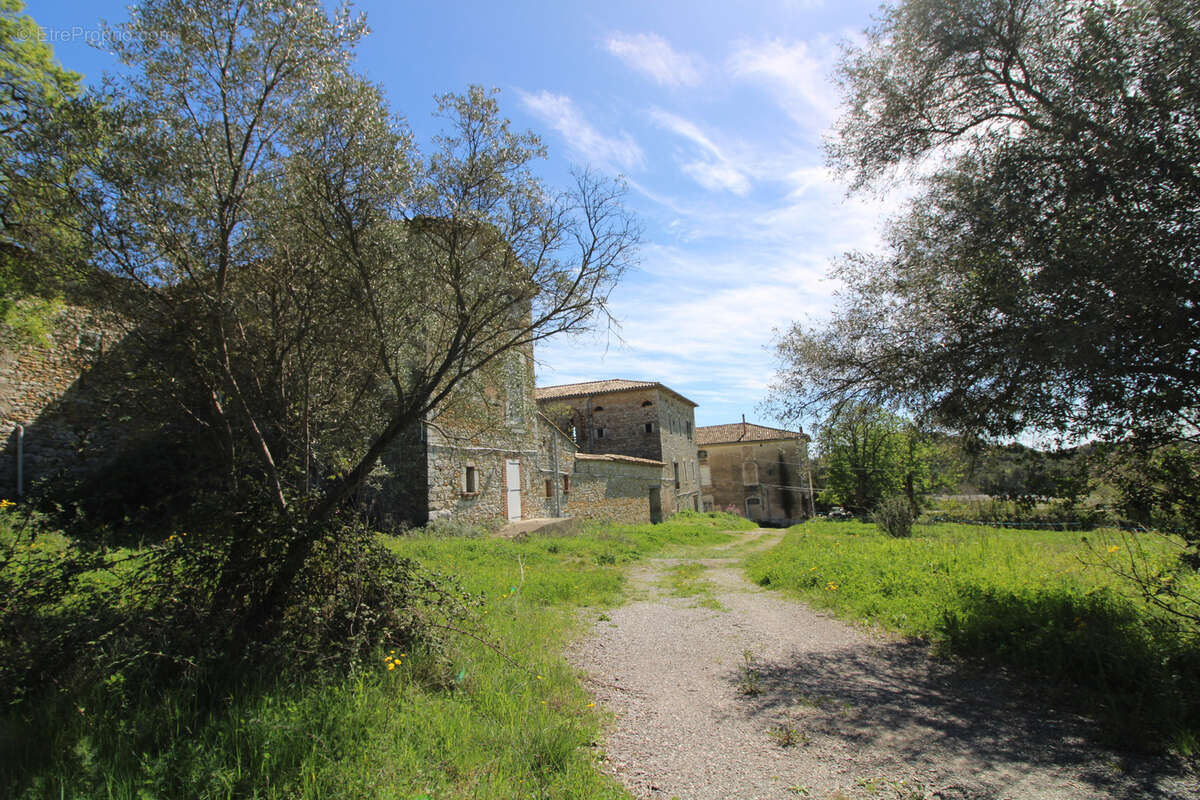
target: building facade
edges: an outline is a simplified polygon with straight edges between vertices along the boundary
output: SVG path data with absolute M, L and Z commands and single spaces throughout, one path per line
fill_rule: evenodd
M 378 528 L 389 531 L 444 518 L 478 522 L 564 517 L 643 522 L 662 519 L 676 490 L 664 488 L 664 461 L 646 454 L 664 452 L 680 464 L 680 450 L 693 428 L 669 438 L 668 445 L 636 454 L 601 448 L 586 450 L 541 412 L 535 398 L 532 347 L 510 353 L 496 369 L 462 384 L 445 406 L 403 434 L 383 455 L 356 495 L 362 515 Z M 115 321 L 73 306 L 57 315 L 53 332 L 43 341 L 27 342 L 0 331 L 0 498 L 22 497 L 56 476 L 106 474 L 119 459 L 137 461 L 159 433 L 154 425 L 137 425 L 135 392 L 126 379 L 130 359 L 125 332 Z M 187 454 L 151 449 L 165 459 L 141 470 L 141 477 L 152 472 L 159 483 L 187 466 Z M 690 409 L 669 399 L 674 429 Z
M 659 519 L 681 510 L 700 510 L 700 474 L 694 418 L 695 403 L 658 382 L 613 379 L 537 388 L 535 396 L 541 412 L 573 441 L 581 455 L 604 454 L 661 463 L 660 492 L 650 492 L 651 519 Z
M 741 423 L 700 427 L 696 432 L 702 491 L 702 507 L 706 510 L 731 510 L 757 522 L 774 525 L 792 525 L 811 515 L 813 507 L 807 448 L 809 437 L 801 431 L 790 431 L 746 423 L 743 418 Z

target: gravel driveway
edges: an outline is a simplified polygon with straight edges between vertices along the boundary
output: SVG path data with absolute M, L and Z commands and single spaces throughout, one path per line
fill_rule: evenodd
M 1088 720 L 1051 709 L 1036 688 L 993 673 L 971 675 L 930 657 L 923 646 L 867 633 L 746 581 L 732 556 L 701 560 L 722 610 L 698 606 L 695 598 L 672 597 L 661 585 L 664 571 L 680 561 L 655 560 L 632 573 L 636 600 L 603 615 L 567 655 L 584 672 L 597 700 L 615 717 L 604 745 L 603 767 L 639 798 L 726 800 L 760 798 L 883 798 L 963 800 L 1121 798 L 1200 798 L 1197 775 L 1170 759 L 1141 758 L 1102 749 L 1091 741 Z M 778 542 L 781 532 L 750 531 L 738 544 L 765 547 Z

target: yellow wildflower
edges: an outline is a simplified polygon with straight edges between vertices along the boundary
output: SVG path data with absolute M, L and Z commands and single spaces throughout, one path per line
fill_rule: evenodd
M 585 707 L 590 709 L 595 707 L 595 702 L 588 702 Z
M 396 668 L 396 664 L 393 662 L 389 662 L 387 665 L 387 669 L 390 671 L 394 670 Z
M 1120 550 L 1120 546 L 1116 545 L 1110 545 L 1107 549 L 1108 554 L 1114 554 Z
M 840 586 L 836 583 L 832 581 L 827 583 L 826 590 L 829 591 L 836 591 Z
M 0 509 L 6 509 L 15 505 L 15 502 L 8 499 L 0 499 Z

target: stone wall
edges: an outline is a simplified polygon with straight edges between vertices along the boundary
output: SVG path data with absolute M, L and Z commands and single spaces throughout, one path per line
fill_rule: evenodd
M 27 493 L 33 484 L 64 471 L 80 469 L 94 457 L 112 453 L 113 447 L 127 435 L 129 426 L 110 414 L 123 381 L 116 354 L 125 333 L 114 319 L 84 308 L 68 307 L 57 314 L 47 342 L 26 342 L 11 331 L 0 328 L 0 434 L 3 438 L 3 453 L 0 457 L 0 498 L 17 495 L 17 450 L 18 426 L 23 427 L 23 488 Z
M 572 487 L 568 502 L 568 513 L 575 518 L 594 520 L 608 520 L 632 523 L 647 523 L 651 521 L 650 489 L 661 489 L 662 465 L 657 462 L 617 456 L 580 454 L 576 461 Z
M 665 392 L 659 392 L 660 442 L 661 460 L 664 464 L 663 476 L 664 484 L 670 491 L 664 490 L 664 512 L 668 515 L 680 510 L 700 510 L 699 466 L 695 438 L 694 407 L 677 397 Z
M 427 519 L 449 518 L 478 523 L 508 520 L 507 501 L 506 462 L 513 459 L 520 464 L 520 519 L 544 516 L 543 454 L 539 448 L 542 426 L 532 394 L 534 382 L 532 356 L 530 347 L 526 352 L 515 353 L 493 379 L 487 379 L 479 384 L 465 384 L 452 405 L 425 426 L 425 490 L 428 500 Z M 468 470 L 473 472 L 474 487 L 467 486 Z
M 662 507 L 665 516 L 680 510 L 698 510 L 700 506 L 699 467 L 695 442 L 694 406 L 673 393 L 654 387 L 604 392 L 593 395 L 544 401 L 541 405 L 544 413 L 564 431 L 574 431 L 580 452 L 594 454 L 615 454 L 661 462 Z M 678 486 L 675 478 L 678 465 Z
M 808 445 L 804 439 L 796 438 L 753 442 L 708 444 L 703 447 L 706 457 L 700 462 L 711 477 L 711 484 L 703 487 L 705 507 L 710 510 L 722 510 L 731 506 L 751 520 L 788 526 L 807 518 L 809 505 L 806 466 Z

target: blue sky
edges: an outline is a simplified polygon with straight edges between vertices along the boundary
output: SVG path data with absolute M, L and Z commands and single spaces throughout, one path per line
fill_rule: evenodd
M 406 117 L 421 142 L 436 132 L 433 96 L 477 84 L 499 88 L 502 111 L 518 126 L 541 134 L 551 154 L 541 168 L 548 181 L 562 185 L 571 165 L 586 165 L 628 180 L 629 202 L 645 229 L 638 269 L 629 274 L 610 299 L 620 330 L 551 342 L 537 351 L 539 386 L 605 378 L 659 380 L 698 403 L 697 425 L 729 423 L 741 418 L 776 425 L 760 408 L 775 370 L 771 344 L 775 332 L 797 319 L 815 321 L 830 313 L 837 285 L 825 277 L 831 261 L 847 250 L 878 248 L 883 216 L 895 210 L 899 199 L 847 195 L 824 164 L 821 140 L 838 111 L 839 96 L 831 75 L 840 42 L 858 36 L 879 6 L 874 0 L 763 0 L 741 3 L 652 0 L 471 2 L 362 2 L 372 32 L 359 49 L 358 67 L 383 86 L 394 110 Z M 116 23 L 126 18 L 124 3 L 102 0 L 86 3 L 49 0 L 26 7 L 50 37 L 62 64 L 95 80 L 113 61 L 93 46 L 100 18 Z

